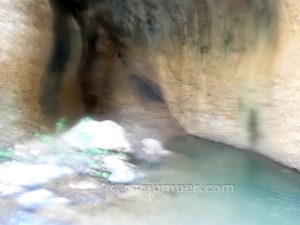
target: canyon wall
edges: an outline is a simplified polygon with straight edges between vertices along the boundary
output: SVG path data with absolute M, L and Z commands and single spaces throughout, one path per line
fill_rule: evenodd
M 77 33 L 76 26 L 72 25 L 72 20 L 68 18 L 58 21 L 59 26 L 55 25 L 55 17 L 60 11 L 53 7 L 48 0 L 0 0 L 0 114 L 0 148 L 10 147 L 14 142 L 19 141 L 23 138 L 31 136 L 33 132 L 38 130 L 60 117 L 66 115 L 71 115 L 75 111 L 80 112 L 80 106 L 79 102 L 80 98 L 79 88 L 75 77 L 81 48 L 77 47 L 80 40 L 75 42 Z M 75 37 L 67 39 L 68 35 L 73 32 Z M 58 33 L 61 35 L 54 35 Z
M 143 83 L 147 83 L 166 103 L 171 113 L 188 133 L 215 141 L 232 145 L 240 148 L 253 150 L 290 167 L 300 169 L 300 95 L 298 58 L 300 41 L 299 24 L 300 3 L 295 0 L 276 1 L 272 0 L 228 0 L 224 1 L 212 0 L 162 1 L 154 0 L 134 1 L 119 0 L 113 1 L 103 0 L 90 10 L 91 26 L 95 33 L 92 46 L 93 58 L 90 62 L 87 76 L 91 81 L 91 92 L 97 96 L 101 108 L 121 108 L 125 106 L 143 107 L 143 98 L 137 97 L 141 92 L 133 81 L 137 79 Z
M 300 2 L 296 0 L 169 0 L 101 0 L 97 1 L 91 0 L 86 22 L 88 45 L 87 59 L 83 74 L 86 80 L 85 87 L 95 111 L 106 111 L 121 110 L 128 107 L 142 109 L 145 102 L 158 101 L 166 104 L 171 114 L 188 133 L 215 141 L 258 152 L 289 167 L 300 169 L 300 69 L 298 65 L 300 50 Z M 55 1 L 34 0 L 0 0 L 0 63 L 1 73 L 0 88 L 1 100 L 0 111 L 1 143 L 9 142 L 12 137 L 18 138 L 28 133 L 27 128 L 41 125 L 65 115 L 81 114 L 82 107 L 77 74 L 82 46 L 78 25 L 72 18 L 66 17 L 62 9 L 55 5 Z

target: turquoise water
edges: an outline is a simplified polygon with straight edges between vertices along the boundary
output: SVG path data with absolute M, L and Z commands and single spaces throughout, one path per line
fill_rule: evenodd
M 299 174 L 254 154 L 232 148 L 228 146 L 190 137 L 176 139 L 168 144 L 168 148 L 176 152 L 175 156 L 158 168 L 153 167 L 149 170 L 153 178 L 152 182 L 160 184 L 195 184 L 204 186 L 210 184 L 234 184 L 234 192 L 196 193 L 196 192 L 162 193 L 143 194 L 124 202 L 118 206 L 101 213 L 101 224 L 129 224 L 146 225 L 151 224 L 196 225 L 300 225 L 300 178 Z
M 300 225 L 300 173 L 290 170 L 260 156 L 228 146 L 190 137 L 183 137 L 175 139 L 166 145 L 174 152 L 173 156 L 159 164 L 145 164 L 143 170 L 148 176 L 145 180 L 141 181 L 140 186 L 128 186 L 129 190 L 117 197 L 106 197 L 101 204 L 95 202 L 95 205 L 69 206 L 71 210 L 75 210 L 75 214 L 70 214 L 74 222 L 70 223 L 53 223 L 31 212 L 23 211 L 17 211 L 12 217 L 12 222 L 3 224 L 14 225 L 50 225 L 54 224 L 65 225 L 69 224 L 84 225 L 207 225 Z M 232 185 L 229 191 L 208 192 L 204 190 L 205 186 L 212 185 Z M 180 189 L 173 191 L 172 186 L 168 190 L 167 185 L 174 185 Z M 185 188 L 194 186 L 195 190 Z M 144 186 L 150 182 L 153 186 Z M 138 187 L 145 190 L 133 189 Z M 116 190 L 117 186 L 111 185 Z M 111 188 L 106 190 L 113 192 Z M 2 204 L 5 208 L 7 204 Z M 203 188 L 200 192 L 199 187 Z
M 196 209 L 191 213 L 191 217 L 195 216 L 201 220 L 201 217 L 206 218 L 209 224 L 252 225 L 270 224 L 275 225 L 293 225 L 300 224 L 300 176 L 297 172 L 292 171 L 259 156 L 238 150 L 231 147 L 194 138 L 186 138 L 170 143 L 170 147 L 178 152 L 183 153 L 187 156 L 186 162 L 171 162 L 173 169 L 180 164 L 181 173 L 177 176 L 181 179 L 183 170 L 186 176 L 183 180 L 205 184 L 234 184 L 235 188 L 235 193 L 213 193 L 194 196 L 193 205 Z M 209 217 L 200 211 L 199 208 L 205 209 L 204 212 L 210 207 L 211 212 Z M 204 220 L 202 224 L 206 224 Z M 199 213 L 198 216 L 194 213 Z

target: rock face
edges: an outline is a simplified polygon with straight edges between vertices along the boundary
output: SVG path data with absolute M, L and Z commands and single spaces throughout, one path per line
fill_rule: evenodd
M 60 12 L 46 0 L 31 0 L 27 1 L 19 0 L 0 0 L 0 66 L 1 70 L 0 79 L 0 147 L 6 147 L 21 137 L 31 134 L 32 129 L 38 127 L 43 122 L 48 121 L 66 113 L 70 114 L 74 107 L 78 93 L 74 76 L 76 76 L 76 60 L 78 61 L 80 51 L 75 49 L 78 45 L 78 41 L 72 43 L 72 39 L 67 38 L 70 33 L 74 33 L 74 40 L 76 40 L 76 29 L 67 25 L 73 22 L 67 19 L 60 21 L 60 25 L 55 24 L 54 17 Z M 77 107 L 79 113 L 81 108 Z M 60 46 L 65 43 L 66 45 Z
M 48 52 L 43 49 L 50 49 L 49 42 L 51 36 L 50 29 L 52 23 L 46 20 L 50 15 L 49 5 L 44 1 L 40 1 L 36 4 L 31 1 L 26 2 L 16 0 L 10 1 L 0 0 L 0 27 L 1 31 L 0 50 L 0 66 L 1 70 L 0 91 L 1 100 L 0 109 L 1 144 L 5 143 L 8 137 L 23 135 L 22 131 L 31 121 L 35 122 L 39 120 L 39 110 L 36 103 L 39 97 L 39 84 L 41 75 L 46 64 L 46 60 Z M 37 13 L 32 16 L 32 9 Z
M 241 148 L 253 150 L 291 167 L 300 169 L 300 141 L 299 137 L 300 125 L 300 104 L 298 98 L 300 91 L 298 87 L 300 70 L 297 66 L 300 42 L 298 13 L 300 9 L 300 1 L 292 0 L 277 1 L 269 0 L 239 0 L 213 1 L 199 0 L 177 1 L 134 0 L 130 1 L 115 1 L 103 0 L 90 10 L 91 28 L 94 32 L 91 48 L 93 56 L 89 63 L 87 74 L 91 80 L 91 93 L 97 96 L 101 107 L 116 108 L 126 105 L 142 105 L 145 100 L 164 99 L 171 113 L 188 133 Z
M 161 1 L 153 0 L 104 0 L 90 2 L 91 6 L 87 14 L 89 19 L 87 28 L 88 42 L 87 62 L 84 72 L 88 94 L 99 109 L 114 110 L 129 106 L 142 108 L 145 101 L 154 101 L 165 102 L 171 113 L 188 133 L 241 148 L 253 150 L 291 167 L 300 169 L 300 104 L 298 98 L 300 91 L 300 70 L 298 66 L 300 42 L 300 25 L 299 20 L 300 4 L 299 0 L 284 0 L 280 1 L 268 0 L 188 0 L 184 1 L 170 0 Z M 9 124 L 35 120 L 53 108 L 61 114 L 60 105 L 73 110 L 78 105 L 74 99 L 78 99 L 74 74 L 78 66 L 80 42 L 76 28 L 63 29 L 64 25 L 72 23 L 70 19 L 56 20 L 64 15 L 60 9 L 52 10 L 47 0 L 31 1 L 12 0 L 8 1 L 0 0 L 1 45 L 0 65 L 3 72 L 0 83 L 1 101 L 1 128 L 11 127 L 5 124 L 11 117 Z M 54 37 L 54 33 L 64 34 L 74 32 L 74 40 L 62 35 Z M 58 55 L 64 65 L 55 60 Z M 56 30 L 51 29 L 56 22 Z M 74 49 L 72 53 L 67 49 Z M 7 11 L 11 17 L 6 16 Z

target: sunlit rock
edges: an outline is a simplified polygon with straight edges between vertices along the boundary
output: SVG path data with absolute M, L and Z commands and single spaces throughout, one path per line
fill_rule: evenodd
M 15 185 L 9 185 L 1 184 L 0 182 L 0 197 L 13 195 L 23 192 L 25 189 L 22 187 Z
M 109 172 L 111 172 L 111 174 L 108 179 L 110 181 L 114 183 L 131 183 L 137 181 L 137 180 L 142 178 L 144 175 L 135 171 L 134 170 L 133 166 L 128 163 L 121 160 L 113 156 L 109 156 L 104 158 L 104 165 Z
M 50 199 L 49 199 L 47 203 L 53 205 L 66 205 L 71 203 L 71 201 L 69 199 L 61 197 L 55 197 Z
M 120 150 L 126 152 L 130 152 L 131 150 L 130 146 L 128 142 L 125 138 L 125 133 L 122 127 L 112 121 L 97 121 L 90 119 L 83 119 L 76 125 L 70 130 L 63 134 L 62 139 L 66 142 L 71 146 L 75 148 L 82 149 L 94 148 L 109 149 Z
M 69 184 L 69 187 L 73 189 L 82 190 L 94 190 L 99 189 L 99 186 L 96 184 L 91 182 L 87 182 L 83 181 L 84 182 L 77 183 L 73 183 Z
M 13 162 L 9 162 L 0 166 L 0 183 L 7 185 L 11 185 L 31 187 L 43 184 L 52 179 L 58 178 L 68 174 L 72 173 L 71 169 L 65 167 L 61 167 L 53 165 L 29 165 L 21 163 Z
M 40 206 L 47 204 L 47 201 L 51 199 L 54 195 L 53 193 L 45 189 L 41 189 L 37 190 L 29 192 L 23 194 L 17 198 L 17 203 L 22 207 L 28 209 L 35 209 Z

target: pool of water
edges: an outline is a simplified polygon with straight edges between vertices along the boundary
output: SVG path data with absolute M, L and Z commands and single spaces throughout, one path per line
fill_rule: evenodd
M 228 192 L 224 191 L 208 192 L 192 191 L 188 189 L 175 193 L 171 192 L 153 191 L 149 193 L 140 193 L 133 197 L 126 198 L 108 208 L 95 208 L 92 213 L 87 213 L 82 219 L 82 224 L 101 224 L 107 225 L 112 224 L 144 225 L 157 224 L 166 225 L 170 224 L 175 225 L 260 225 L 264 224 L 277 225 L 298 225 L 300 220 L 300 174 L 254 154 L 232 148 L 232 147 L 191 137 L 182 137 L 170 142 L 167 147 L 175 152 L 174 156 L 158 168 L 155 164 L 147 169 L 151 176 L 151 182 L 156 184 L 193 185 L 197 187 L 206 187 L 211 184 L 220 185 L 229 184 L 234 186 L 234 190 Z

